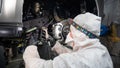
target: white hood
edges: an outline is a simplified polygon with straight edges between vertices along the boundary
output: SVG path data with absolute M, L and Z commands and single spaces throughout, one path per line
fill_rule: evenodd
M 86 29 L 92 33 L 98 36 L 100 35 L 100 31 L 101 21 L 101 17 L 95 15 L 88 12 L 84 14 L 80 14 L 76 16 L 76 17 L 72 20 L 80 26 Z
M 84 13 L 86 14 L 81 14 L 76 16 L 76 17 L 72 20 L 80 26 L 86 29 L 92 33 L 98 36 L 99 36 L 100 32 L 100 28 L 101 18 L 97 16 L 90 13 Z M 90 38 L 83 33 L 77 29 L 73 26 L 71 24 L 70 29 L 70 33 L 68 33 L 65 43 L 75 42 L 74 43 L 75 47 L 74 45 L 75 49 L 79 47 L 77 46 L 86 46 L 89 39 Z M 70 36 L 70 34 L 71 32 L 73 37 Z M 70 46 L 73 46 L 71 43 Z

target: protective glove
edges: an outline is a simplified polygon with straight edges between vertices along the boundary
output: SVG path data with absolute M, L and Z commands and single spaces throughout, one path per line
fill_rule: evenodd
M 51 46 L 49 46 L 48 42 L 43 42 L 43 44 L 41 45 L 37 45 L 37 49 L 39 54 L 42 59 L 48 60 L 53 59 L 57 56 L 59 55 L 54 51 L 51 50 Z

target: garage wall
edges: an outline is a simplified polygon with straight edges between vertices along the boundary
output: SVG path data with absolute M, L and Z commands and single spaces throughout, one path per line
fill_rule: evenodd
M 105 16 L 103 22 L 103 24 L 110 25 L 111 21 L 112 22 L 120 24 L 120 0 L 104 0 L 104 12 Z

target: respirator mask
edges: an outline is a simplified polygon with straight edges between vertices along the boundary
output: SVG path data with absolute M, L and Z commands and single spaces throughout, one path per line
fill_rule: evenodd
M 66 36 L 67 36 L 70 30 L 70 25 L 68 21 L 66 20 L 64 20 L 60 22 L 53 25 L 53 37 L 57 40 L 62 43 L 65 43 Z

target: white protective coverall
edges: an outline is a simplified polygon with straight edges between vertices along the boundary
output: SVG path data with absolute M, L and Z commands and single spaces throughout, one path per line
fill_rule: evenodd
M 68 49 L 60 44 L 59 42 L 56 42 L 55 46 L 52 49 L 58 52 L 59 54 L 60 55 L 56 57 L 52 60 L 45 60 L 40 58 L 37 51 L 37 47 L 33 45 L 27 47 L 23 55 L 23 58 L 25 62 L 25 67 L 28 68 L 113 68 L 113 66 L 112 61 L 107 49 L 100 43 L 99 39 L 95 38 L 96 39 L 91 39 L 83 33 L 78 30 L 73 26 L 71 24 L 69 34 L 68 34 L 65 42 L 69 44 L 69 45 L 73 47 L 73 50 Z M 91 32 L 98 36 L 100 33 L 100 26 L 101 18 L 93 14 L 89 13 L 84 13 L 86 14 L 81 14 L 75 17 L 73 20 L 74 21 L 81 26 Z

